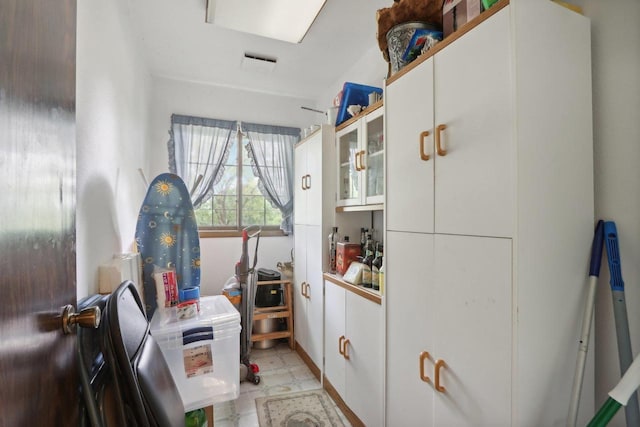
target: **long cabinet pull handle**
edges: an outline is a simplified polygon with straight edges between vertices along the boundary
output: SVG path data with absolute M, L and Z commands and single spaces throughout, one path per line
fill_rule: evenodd
M 420 156 L 423 161 L 427 161 L 431 158 L 430 157 L 429 155 L 425 153 L 425 139 L 430 135 L 430 131 L 422 131 L 420 135 Z
M 301 186 L 302 190 L 306 190 L 305 185 L 305 176 L 302 176 L 301 179 Z
M 348 339 L 346 339 L 343 344 L 343 355 L 345 359 L 349 360 L 350 358 L 348 352 L 348 347 L 346 347 L 350 344 L 350 340 Z
M 306 184 L 308 190 L 309 189 L 311 188 L 311 175 L 307 174 L 307 186 Z
M 306 282 L 302 282 L 301 285 L 301 295 L 306 297 L 305 291 L 306 287 Z
M 345 340 L 345 336 L 344 335 L 339 337 L 339 349 L 338 349 L 340 354 L 344 356 L 343 341 Z
M 362 169 L 362 160 L 361 156 L 362 152 L 360 151 L 359 150 L 356 154 L 356 171 L 361 171 Z
M 444 156 L 447 154 L 447 150 L 442 148 L 441 139 L 441 132 L 447 128 L 447 126 L 443 124 L 441 124 L 437 126 L 435 135 L 436 149 L 438 155 L 440 156 Z
M 306 291 L 305 296 L 308 300 L 310 297 L 310 284 L 305 282 L 306 284 Z
M 429 377 L 425 375 L 424 370 L 424 363 L 425 359 L 429 359 L 430 355 L 428 351 L 424 351 L 420 353 L 419 360 L 419 365 L 420 379 L 425 382 L 430 383 L 431 381 Z
M 354 156 L 354 162 L 355 170 L 357 171 L 361 170 L 359 168 L 358 162 L 359 154 L 361 153 L 357 152 L 356 152 Z
M 360 169 L 361 171 L 366 169 L 366 167 L 363 160 L 366 153 L 366 152 L 367 151 L 364 150 L 360 151 Z
M 434 367 L 435 375 L 435 389 L 439 392 L 444 392 L 446 391 L 445 387 L 441 385 L 440 380 L 440 374 L 441 368 L 445 367 L 447 366 L 444 360 L 440 359 L 438 359 L 435 363 L 435 369 Z

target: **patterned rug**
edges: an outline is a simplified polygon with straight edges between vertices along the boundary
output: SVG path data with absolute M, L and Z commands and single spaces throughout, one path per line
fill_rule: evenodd
M 327 427 L 344 426 L 335 409 L 333 402 L 323 389 L 313 390 L 259 398 L 255 399 L 260 427 Z

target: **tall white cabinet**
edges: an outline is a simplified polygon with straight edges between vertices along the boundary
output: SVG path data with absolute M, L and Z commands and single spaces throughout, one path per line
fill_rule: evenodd
M 294 152 L 294 263 L 294 333 L 297 344 L 309 357 L 319 372 L 323 365 L 323 271 L 327 269 L 328 261 L 328 248 L 325 241 L 334 223 L 335 215 L 335 135 L 333 126 L 323 125 L 319 130 L 296 145 Z
M 484 21 L 403 75 L 389 81 L 385 90 L 386 182 L 385 294 L 386 306 L 386 426 L 518 426 L 563 425 L 568 411 L 585 290 L 585 281 L 594 223 L 590 53 L 590 23 L 586 18 L 547 0 L 514 0 L 483 13 Z M 588 361 L 579 422 L 584 425 L 594 410 L 592 360 Z

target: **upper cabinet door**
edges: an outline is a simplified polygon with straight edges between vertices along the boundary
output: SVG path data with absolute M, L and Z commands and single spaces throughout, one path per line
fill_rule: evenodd
M 307 173 L 307 151 L 308 143 L 304 142 L 295 147 L 294 154 L 294 213 L 295 211 L 294 220 L 295 224 L 306 224 L 307 212 L 307 194 L 305 180 Z
M 362 175 L 361 173 L 363 152 L 362 151 L 360 142 L 361 136 L 361 126 L 360 121 L 356 121 L 345 128 L 336 133 L 337 154 L 338 168 L 338 183 L 337 206 L 346 206 L 361 205 L 361 200 Z
M 363 194 L 365 198 L 365 204 L 371 204 L 384 203 L 384 108 L 379 108 L 363 118 L 362 137 L 363 145 L 362 149 L 365 151 L 363 169 L 364 174 L 363 181 Z
M 513 236 L 514 226 L 515 159 L 514 124 L 512 109 L 512 101 L 515 95 L 512 91 L 511 51 L 508 8 L 506 8 L 434 56 L 435 108 L 435 137 L 440 139 L 441 154 L 436 154 L 435 183 L 435 233 L 509 237 Z
M 296 224 L 317 225 L 321 225 L 322 215 L 322 167 L 323 163 L 322 154 L 322 132 L 319 131 L 295 147 L 294 159 L 295 163 L 294 200 L 294 207 L 295 211 L 294 220 Z
M 323 139 L 322 130 L 315 133 L 307 143 L 307 178 L 305 182 L 307 201 L 306 212 L 308 225 L 321 225 L 323 208 L 323 150 Z
M 397 231 L 433 232 L 434 228 L 433 204 L 434 166 L 435 159 L 433 147 L 433 59 L 430 58 L 386 88 L 385 106 L 386 124 L 386 135 L 387 177 L 386 200 L 387 229 Z

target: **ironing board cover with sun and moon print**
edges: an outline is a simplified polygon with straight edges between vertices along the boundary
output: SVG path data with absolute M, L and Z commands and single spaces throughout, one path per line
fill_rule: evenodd
M 151 319 L 157 306 L 155 281 L 153 277 L 154 267 L 175 269 L 179 290 L 200 285 L 200 250 L 197 224 L 189 193 L 183 181 L 177 174 L 163 173 L 155 178 L 150 185 L 140 210 L 136 227 L 135 240 L 142 259 L 144 299 L 148 318 Z

